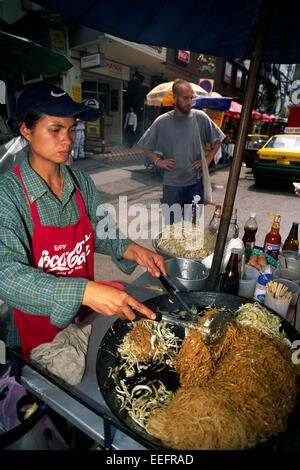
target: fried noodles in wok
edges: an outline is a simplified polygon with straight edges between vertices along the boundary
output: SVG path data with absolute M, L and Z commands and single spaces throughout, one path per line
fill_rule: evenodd
M 245 434 L 239 429 L 244 448 L 252 446 L 269 437 L 276 435 L 285 430 L 287 421 L 295 406 L 298 392 L 297 379 L 299 371 L 292 361 L 292 353 L 289 347 L 277 338 L 273 338 L 251 327 L 231 324 L 224 345 L 209 347 L 204 344 L 200 335 L 194 332 L 187 336 L 183 342 L 178 358 L 178 368 L 181 386 L 179 398 L 173 404 L 175 408 L 165 405 L 150 419 L 148 429 L 166 445 L 179 449 L 187 449 L 191 444 L 193 449 L 231 449 L 226 437 L 234 433 L 230 420 L 223 422 L 223 434 L 218 436 L 208 427 L 196 433 L 204 414 L 211 422 L 212 429 L 225 419 L 222 414 L 226 407 L 220 398 L 219 422 L 214 407 L 216 406 L 212 398 L 212 389 L 218 392 L 228 393 L 228 397 L 235 412 L 231 412 L 233 421 L 237 419 L 235 411 L 246 425 L 247 442 L 243 441 Z M 196 429 L 177 435 L 173 428 L 187 427 L 190 421 Z M 193 408 L 189 412 L 190 391 L 193 390 Z M 175 423 L 173 414 L 176 408 L 182 410 L 177 415 Z M 240 444 L 232 437 L 237 450 Z M 186 389 L 188 391 L 186 395 L 182 392 Z M 203 432 L 205 437 L 203 444 Z
M 190 387 L 180 388 L 171 402 L 165 405 L 150 418 L 148 425 L 148 430 L 152 435 L 161 440 L 166 447 L 179 450 L 237 450 L 244 449 L 255 443 L 256 437 L 252 430 L 238 411 L 230 398 L 230 393 L 214 387 L 208 386 L 206 387 Z
M 259 330 L 257 321 L 254 327 L 234 321 L 229 325 L 226 337 L 222 344 L 215 346 L 205 345 L 199 332 L 187 330 L 179 352 L 176 346 L 168 357 L 166 350 L 170 347 L 162 341 L 153 340 L 153 329 L 157 328 L 157 323 L 145 320 L 134 325 L 125 342 L 130 340 L 136 359 L 140 357 L 144 362 L 153 363 L 155 358 L 160 361 L 170 358 L 179 376 L 180 384 L 172 398 L 168 395 L 168 390 L 143 413 L 142 424 L 150 434 L 159 439 L 165 447 L 184 450 L 217 449 L 246 449 L 285 430 L 288 419 L 295 407 L 298 391 L 299 367 L 292 362 L 292 351 L 282 334 L 277 337 L 274 329 L 271 336 Z M 217 312 L 209 309 L 199 322 L 204 323 L 207 316 Z M 136 420 L 141 420 L 139 410 L 132 409 Z

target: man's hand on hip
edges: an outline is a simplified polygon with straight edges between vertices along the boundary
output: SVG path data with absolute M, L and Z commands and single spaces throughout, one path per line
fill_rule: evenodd
M 175 163 L 174 159 L 170 158 L 166 158 L 168 159 L 161 159 L 156 162 L 156 165 L 160 168 L 166 169 L 168 171 L 172 170 L 174 168 L 175 164 Z

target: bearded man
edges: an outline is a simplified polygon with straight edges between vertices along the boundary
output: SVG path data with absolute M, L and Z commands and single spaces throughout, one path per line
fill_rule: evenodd
M 206 152 L 206 143 L 210 144 L 210 150 L 205 157 L 208 165 L 212 162 L 225 136 L 215 123 L 203 111 L 192 109 L 192 101 L 194 94 L 191 84 L 187 81 L 180 79 L 176 79 L 173 84 L 174 109 L 159 116 L 146 131 L 139 141 L 137 145 L 145 150 L 149 158 L 157 166 L 163 169 L 163 196 L 161 201 L 163 205 L 170 207 L 175 204 L 179 205 L 183 211 L 185 204 L 190 205 L 195 195 L 199 195 L 203 203 L 203 190 L 201 166 L 201 146 Z M 170 223 L 174 223 L 174 218 L 171 214 Z M 202 143 L 200 147 L 199 136 Z

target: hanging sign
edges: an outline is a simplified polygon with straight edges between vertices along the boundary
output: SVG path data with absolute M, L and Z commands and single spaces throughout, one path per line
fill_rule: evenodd
M 81 69 L 89 69 L 93 68 L 100 67 L 104 66 L 104 61 L 105 63 L 104 56 L 104 55 L 100 53 L 96 53 L 94 54 L 93 54 L 81 57 Z
M 190 51 L 184 50 L 178 50 L 177 55 L 177 59 L 181 62 L 185 62 L 183 63 L 189 64 L 190 62 Z

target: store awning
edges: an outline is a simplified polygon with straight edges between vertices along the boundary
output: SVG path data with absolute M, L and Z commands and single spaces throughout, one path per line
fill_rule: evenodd
M 22 74 L 30 74 L 34 75 L 47 74 L 55 74 L 70 69 L 73 65 L 62 55 L 54 52 L 30 40 L 1 31 L 0 32 L 0 73 L 13 75 Z

